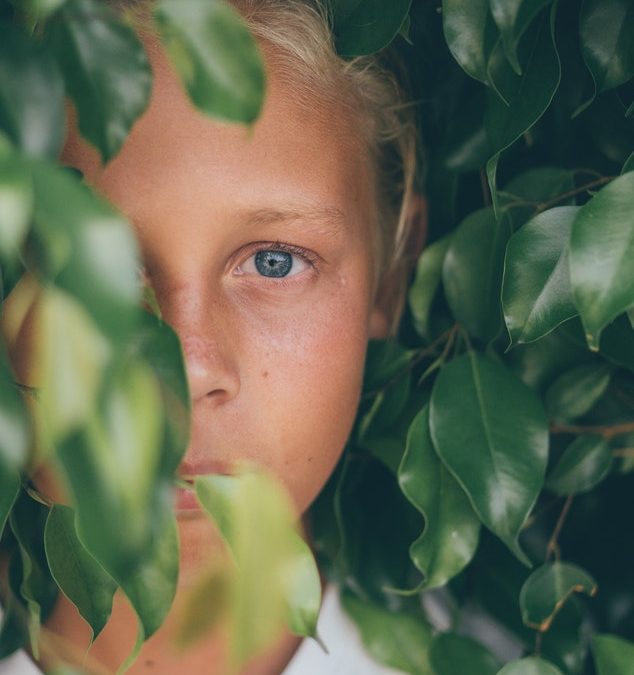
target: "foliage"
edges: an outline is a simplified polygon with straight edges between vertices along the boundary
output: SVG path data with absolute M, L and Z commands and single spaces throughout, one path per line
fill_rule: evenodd
M 370 344 L 360 413 L 345 454 L 312 509 L 316 553 L 322 567 L 344 587 L 344 604 L 374 657 L 407 672 L 443 675 L 469 664 L 469 673 L 613 675 L 629 672 L 634 646 L 633 547 L 629 535 L 634 447 L 634 152 L 634 6 L 627 0 L 425 0 L 387 3 L 336 0 L 334 33 L 341 55 L 398 52 L 407 67 L 426 149 L 419 186 L 429 197 L 429 235 L 410 288 L 398 342 Z M 0 639 L 1 657 L 28 641 L 37 649 L 39 626 L 61 588 L 97 635 L 108 618 L 114 589 L 121 587 L 139 615 L 139 645 L 160 626 L 171 603 L 177 575 L 178 547 L 168 495 L 188 439 L 189 397 L 178 337 L 160 318 L 142 311 L 137 248 L 129 223 L 56 160 L 64 137 L 64 93 L 75 102 L 81 132 L 108 162 L 118 151 L 148 100 L 151 76 L 142 45 L 128 23 L 97 0 L 0 0 L 0 260 L 4 341 L 0 350 L 0 531 L 10 567 Z M 209 602 L 233 618 L 236 661 L 244 660 L 269 634 L 256 607 L 274 606 L 300 635 L 314 635 L 319 596 L 314 562 L 292 528 L 287 506 L 272 487 L 244 490 L 249 477 L 200 479 L 195 491 L 220 528 L 238 567 L 214 566 L 193 597 L 183 640 L 191 639 Z M 193 102 L 209 115 L 251 124 L 261 108 L 266 79 L 258 49 L 233 9 L 222 0 L 159 0 L 154 22 Z M 28 481 L 37 463 L 54 455 L 71 492 L 72 507 L 44 503 Z M 29 350 L 42 389 L 17 381 L 8 356 L 29 326 L 37 328 Z M 257 527 L 250 541 L 235 534 L 254 512 L 279 544 L 267 556 L 266 571 L 253 565 L 251 550 L 265 549 Z M 434 628 L 429 608 L 441 599 L 449 619 Z M 263 572 L 278 580 L 261 594 Z

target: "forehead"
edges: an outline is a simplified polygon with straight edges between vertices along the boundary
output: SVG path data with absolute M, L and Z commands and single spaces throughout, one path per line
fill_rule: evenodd
M 267 92 L 262 114 L 252 129 L 216 121 L 196 110 L 189 101 L 158 42 L 144 40 L 155 76 L 150 106 L 134 127 L 122 150 L 105 168 L 100 167 L 97 155 L 80 137 L 72 123 L 62 159 L 82 169 L 88 180 L 133 218 L 155 209 L 176 211 L 183 202 L 203 201 L 212 192 L 216 208 L 275 209 L 287 202 L 292 208 L 302 204 L 341 211 L 349 219 L 369 225 L 372 213 L 373 183 L 366 150 L 355 129 L 355 121 L 346 108 L 320 99 L 318 92 L 307 92 L 299 83 L 295 83 L 287 63 L 281 71 L 278 59 L 265 52 L 267 67 Z

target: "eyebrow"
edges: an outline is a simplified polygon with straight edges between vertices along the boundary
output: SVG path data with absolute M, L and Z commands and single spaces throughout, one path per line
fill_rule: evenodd
M 340 234 L 345 228 L 348 220 L 344 212 L 335 207 L 307 206 L 292 206 L 286 209 L 262 208 L 243 212 L 241 220 L 249 227 L 255 227 L 276 224 L 292 224 L 305 225 L 327 231 L 333 234 Z

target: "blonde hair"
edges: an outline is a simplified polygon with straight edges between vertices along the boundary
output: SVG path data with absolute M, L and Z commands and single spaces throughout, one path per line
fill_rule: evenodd
M 394 332 L 402 311 L 409 274 L 418 252 L 416 247 L 407 246 L 412 241 L 411 222 L 408 211 L 413 192 L 416 169 L 416 128 L 412 107 L 407 101 L 394 73 L 381 64 L 380 57 L 375 55 L 344 59 L 336 53 L 332 28 L 332 18 L 326 0 L 231 0 L 240 12 L 253 35 L 273 50 L 276 65 L 282 69 L 281 76 L 290 78 L 298 88 L 298 99 L 310 105 L 316 95 L 326 102 L 347 109 L 360 122 L 359 129 L 375 168 L 376 219 L 373 229 L 376 301 L 390 319 Z M 152 0 L 110 0 L 110 4 L 119 9 L 130 11 L 146 26 L 151 19 Z

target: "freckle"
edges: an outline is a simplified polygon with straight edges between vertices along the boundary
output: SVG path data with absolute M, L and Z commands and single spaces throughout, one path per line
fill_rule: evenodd
M 269 373 L 268 372 L 267 370 L 266 370 L 262 372 L 262 376 L 263 378 L 267 378 Z
M 314 457 L 310 456 L 308 458 L 308 462 L 311 462 L 313 458 Z
M 145 662 L 145 666 L 149 668 L 151 668 L 155 665 L 153 660 L 146 660 Z

